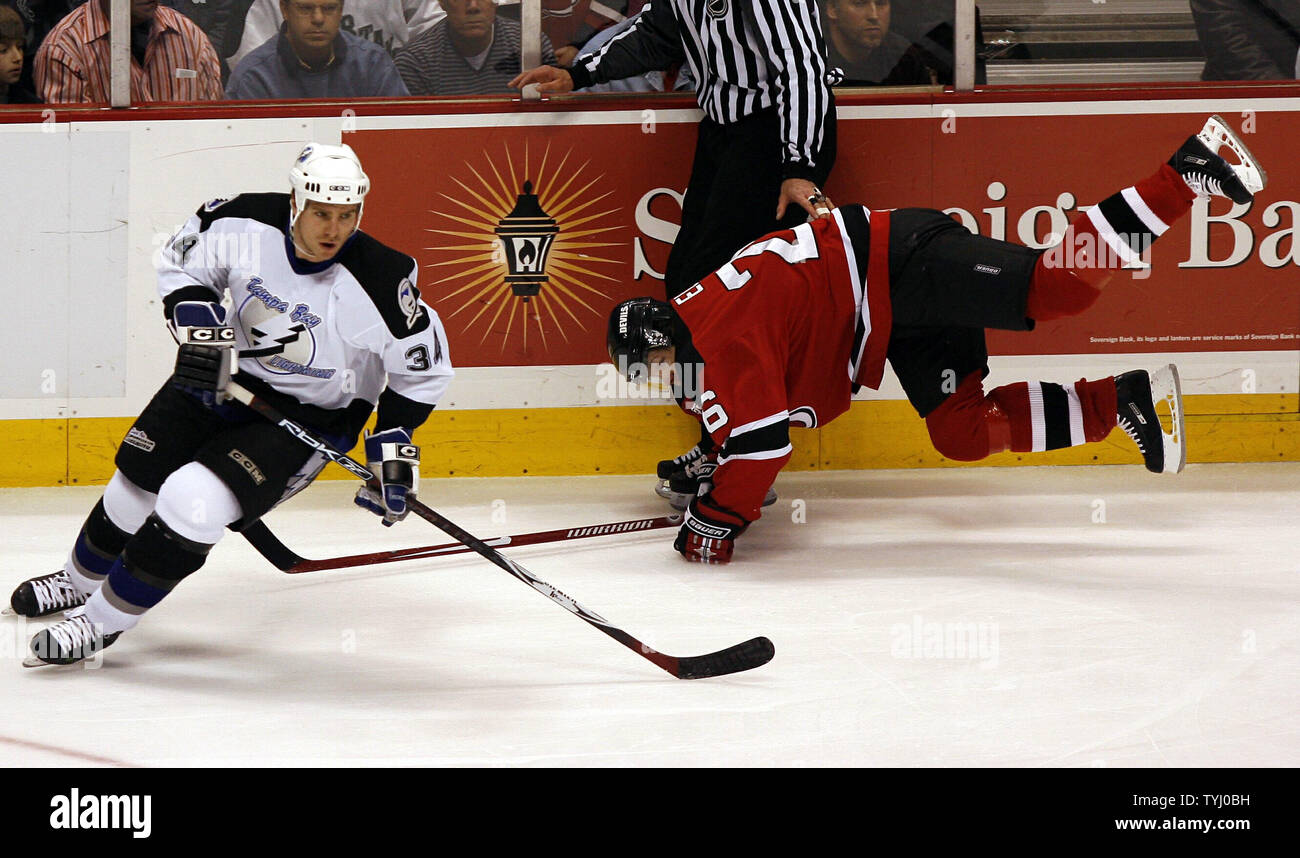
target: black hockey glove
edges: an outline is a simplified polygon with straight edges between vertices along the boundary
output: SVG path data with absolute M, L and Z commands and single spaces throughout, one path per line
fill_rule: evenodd
M 411 443 L 411 434 L 403 428 L 397 427 L 373 434 L 367 433 L 365 439 L 367 468 L 381 479 L 380 491 L 376 491 L 368 484 L 359 490 L 354 500 L 357 505 L 383 517 L 383 525 L 389 526 L 405 518 L 409 512 L 407 500 L 416 498 L 418 492 L 420 451 L 418 446 Z
M 205 402 L 223 389 L 237 369 L 234 329 L 225 324 L 225 309 L 212 302 L 189 301 L 176 304 L 169 327 L 179 344 L 173 379 L 177 384 L 201 392 Z
M 686 511 L 685 520 L 674 543 L 674 548 L 690 561 L 714 564 L 727 564 L 732 558 L 735 539 L 745 531 L 750 523 L 739 515 L 712 502 L 707 494 L 693 499 Z

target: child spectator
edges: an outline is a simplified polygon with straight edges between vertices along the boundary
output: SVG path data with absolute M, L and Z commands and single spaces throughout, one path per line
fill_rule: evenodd
M 17 88 L 39 103 L 34 77 L 34 60 L 40 46 L 50 31 L 65 17 L 85 0 L 0 0 L 0 7 L 7 7 L 18 13 L 26 32 L 23 70 Z M 14 90 L 11 86 L 9 98 L 14 99 Z
M 20 88 L 20 81 L 22 74 L 26 35 L 23 22 L 15 10 L 0 5 L 0 104 L 33 103 L 37 101 L 30 93 Z

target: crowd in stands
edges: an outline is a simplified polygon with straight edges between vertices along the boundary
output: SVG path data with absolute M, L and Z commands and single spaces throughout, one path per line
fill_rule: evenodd
M 507 83 L 520 72 L 519 0 L 130 0 L 131 103 L 498 94 L 511 93 Z M 0 104 L 106 103 L 109 99 L 109 0 L 0 0 Z M 953 83 L 951 0 L 818 0 L 832 84 L 840 86 L 941 85 Z M 1300 0 L 1188 0 L 1207 58 L 1202 77 L 1207 80 L 1294 79 L 1300 74 Z M 564 2 L 545 1 L 541 62 L 566 67 L 632 27 L 647 0 Z M 599 91 L 645 92 L 694 89 L 692 70 L 684 66 L 592 87 Z

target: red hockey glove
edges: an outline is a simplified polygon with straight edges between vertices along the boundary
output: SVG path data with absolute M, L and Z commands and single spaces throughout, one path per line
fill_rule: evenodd
M 716 505 L 706 496 L 693 498 L 687 510 L 684 522 L 674 543 L 674 548 L 690 561 L 717 564 L 727 563 L 732 559 L 735 538 L 744 532 L 750 522 L 732 511 Z

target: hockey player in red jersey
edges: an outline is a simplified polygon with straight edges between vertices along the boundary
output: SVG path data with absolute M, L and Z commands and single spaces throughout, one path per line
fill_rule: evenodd
M 859 205 L 837 208 L 832 217 L 768 235 L 738 252 L 730 262 L 667 303 L 644 297 L 622 302 L 611 313 L 607 340 L 611 359 L 630 380 L 652 371 L 702 365 L 695 387 L 685 396 L 719 451 L 691 465 L 698 484 L 674 547 L 689 560 L 722 564 L 731 560 L 735 539 L 758 517 L 765 494 L 790 455 L 789 426 L 822 426 L 846 411 L 857 386 L 879 387 L 887 359 L 941 454 L 954 460 L 975 461 L 1000 451 L 1041 451 L 1101 441 L 1118 425 L 1136 442 L 1149 471 L 1176 474 L 1185 464 L 1181 395 L 1175 366 L 1067 384 L 1022 382 L 983 391 L 988 365 L 984 329 L 1031 330 L 1037 322 L 1078 314 L 1091 305 L 1116 271 L 1135 260 L 1202 196 L 1219 195 L 1244 203 L 1264 188 L 1265 175 L 1236 135 L 1215 115 L 1153 174 L 1075 217 L 1059 246 L 1041 251 L 972 234 L 946 214 L 925 208 L 872 212 Z M 1162 428 L 1155 404 L 1163 400 L 1170 408 L 1169 429 Z M 1218 152 L 1232 149 L 1240 163 L 1230 164 Z

